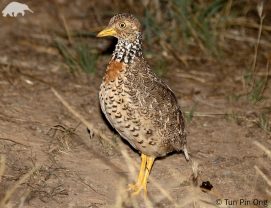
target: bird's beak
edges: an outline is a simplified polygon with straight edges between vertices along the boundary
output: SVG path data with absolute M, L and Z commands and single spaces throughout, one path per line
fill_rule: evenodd
M 98 37 L 113 36 L 117 34 L 116 30 L 113 28 L 105 28 L 105 29 L 98 33 L 97 36 Z

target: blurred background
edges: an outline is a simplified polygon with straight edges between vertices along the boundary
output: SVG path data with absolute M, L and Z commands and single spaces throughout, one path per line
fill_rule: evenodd
M 120 140 L 101 116 L 97 94 L 107 64 L 116 44 L 116 38 L 97 39 L 95 35 L 106 26 L 113 15 L 120 13 L 131 13 L 139 19 L 143 26 L 143 49 L 145 58 L 157 75 L 163 78 L 174 91 L 185 114 L 190 152 L 197 162 L 197 186 L 190 184 L 192 171 L 190 166 L 178 154 L 159 161 L 153 172 L 153 180 L 159 179 L 157 183 L 160 188 L 150 185 L 151 200 L 146 206 L 134 201 L 132 207 L 189 207 L 196 202 L 196 207 L 215 206 L 216 199 L 256 198 L 261 200 L 270 199 L 271 193 L 271 167 L 270 163 L 271 135 L 271 89 L 269 68 L 271 57 L 271 2 L 267 0 L 127 0 L 91 0 L 50 0 L 44 1 L 23 0 L 19 2 L 27 4 L 35 13 L 26 12 L 25 16 L 9 17 L 0 17 L 0 153 L 2 157 L 0 168 L 0 206 L 15 207 L 109 207 L 130 207 L 125 205 L 128 200 L 121 190 L 123 180 L 133 179 L 132 175 L 119 152 L 95 133 L 90 140 L 85 126 L 65 108 L 51 90 L 52 86 L 79 112 L 91 123 L 95 124 L 96 132 L 104 132 L 116 146 Z M 139 156 L 126 144 L 128 155 L 136 161 L 136 169 L 139 163 Z M 215 189 L 202 191 L 200 184 L 205 181 L 209 181 Z M 0 4 L 1 12 L 10 1 L 2 0 Z

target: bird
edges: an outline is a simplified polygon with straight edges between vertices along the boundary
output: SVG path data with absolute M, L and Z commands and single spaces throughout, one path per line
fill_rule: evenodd
M 142 27 L 139 21 L 134 15 L 125 13 L 115 15 L 111 18 L 108 25 L 96 35 L 99 37 L 112 36 L 117 38 L 117 44 L 110 60 L 108 64 L 100 87 L 99 96 L 101 110 L 111 125 L 120 135 L 124 139 L 135 149 L 141 154 L 141 162 L 139 174 L 135 183 L 129 184 L 128 188 L 135 196 L 143 190 L 147 196 L 147 182 L 154 162 L 156 158 L 163 157 L 172 152 L 182 152 L 188 162 L 189 159 L 186 137 L 184 118 L 176 97 L 174 93 L 165 82 L 154 73 L 144 58 L 142 48 Z

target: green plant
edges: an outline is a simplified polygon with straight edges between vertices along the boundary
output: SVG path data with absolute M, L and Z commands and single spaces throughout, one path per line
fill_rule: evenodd
M 147 10 L 145 10 L 144 15 L 143 22 L 143 26 L 145 29 L 144 33 L 146 40 L 147 44 L 149 45 L 153 44 L 155 39 L 154 37 L 159 37 L 161 32 L 161 28 L 154 18 L 151 12 Z
M 189 49 L 190 46 L 197 46 L 205 53 L 209 53 L 213 55 L 219 55 L 218 42 L 217 37 L 219 36 L 219 32 L 226 28 L 223 27 L 231 14 L 230 9 L 227 9 L 227 13 L 224 12 L 225 8 L 229 8 L 227 0 L 218 0 L 210 1 L 210 3 L 203 3 L 193 0 L 177 0 L 169 1 L 158 1 L 155 3 L 151 1 L 145 5 L 143 12 L 143 17 L 141 21 L 143 24 L 145 41 L 149 46 L 162 40 L 164 42 L 168 43 L 173 50 L 177 53 Z M 132 1 L 131 5 L 136 6 L 136 1 Z
M 232 111 L 232 112 L 226 115 L 225 116 L 226 119 L 230 121 L 234 121 L 237 125 L 241 125 L 242 121 L 242 116 L 240 115 L 236 112 Z
M 245 80 L 247 81 L 247 87 L 251 89 L 248 90 L 248 100 L 255 104 L 263 98 L 263 93 L 265 88 L 268 81 L 269 65 L 269 60 L 267 60 L 266 71 L 267 69 L 267 74 L 265 78 L 263 79 L 257 79 L 256 76 L 256 69 L 257 59 L 259 51 L 259 44 L 261 39 L 263 23 L 265 16 L 263 13 L 264 1 L 265 0 L 258 1 L 257 10 L 259 18 L 259 27 L 258 32 L 257 41 L 254 48 L 254 55 L 253 60 L 249 74 Z
M 154 67 L 154 70 L 158 76 L 163 76 L 165 74 L 166 70 L 167 62 L 163 59 L 159 59 L 156 63 Z
M 248 95 L 248 100 L 254 104 L 263 99 L 263 95 L 262 94 L 263 90 L 265 87 L 265 80 L 261 79 L 256 79 L 252 81 L 254 82 L 254 84 L 253 88 L 251 90 Z
M 270 126 L 268 114 L 265 112 L 264 112 L 259 115 L 259 119 L 258 123 L 259 127 L 263 129 L 264 131 L 269 132 L 271 131 L 271 127 Z
M 191 123 L 193 119 L 194 115 L 197 105 L 198 104 L 194 104 L 191 109 L 187 112 L 185 112 L 185 119 L 187 123 Z
M 244 76 L 244 78 L 247 88 L 250 88 L 250 91 L 248 91 L 247 96 L 248 100 L 254 104 L 263 99 L 263 94 L 266 88 L 267 84 L 269 80 L 269 60 L 267 60 L 266 69 L 266 75 L 262 78 L 256 78 L 253 71 L 247 71 Z
M 69 48 L 64 44 L 59 41 L 56 41 L 55 44 L 56 47 L 59 51 L 63 58 L 71 73 L 75 73 L 80 71 L 80 70 L 85 72 L 88 73 L 95 73 L 96 69 L 96 65 L 98 57 L 99 56 L 95 53 L 90 53 L 90 48 L 86 45 L 80 43 L 76 45 L 73 47 Z
M 96 65 L 98 57 L 99 56 L 95 53 L 90 53 L 90 50 L 88 46 L 87 48 L 87 45 L 80 44 L 76 49 L 76 50 L 78 57 L 78 63 L 82 70 L 83 69 L 85 72 L 90 73 L 95 73 L 96 69 Z
M 222 23 L 223 18 L 217 18 L 222 16 L 222 12 L 224 7 L 226 6 L 227 2 L 226 0 L 215 0 L 208 4 L 200 4 L 196 1 L 190 0 L 174 0 L 172 4 L 172 9 L 171 13 L 172 17 L 177 21 L 177 26 L 180 27 L 183 38 L 185 43 L 190 43 L 189 39 L 192 38 L 194 39 L 201 49 L 202 51 L 207 52 L 208 49 L 213 55 L 218 55 L 217 42 L 217 26 Z
M 57 48 L 59 52 L 62 56 L 71 73 L 75 73 L 76 70 L 77 72 L 77 63 L 74 57 L 74 56 L 64 44 L 59 41 L 56 41 L 55 43 L 55 47 Z
M 228 101 L 232 103 L 235 102 L 239 101 L 242 96 L 243 95 L 239 95 L 237 94 L 233 93 L 227 96 Z

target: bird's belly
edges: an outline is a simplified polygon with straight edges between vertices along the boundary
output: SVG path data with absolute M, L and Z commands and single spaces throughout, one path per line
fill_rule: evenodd
M 127 95 L 124 93 L 123 89 L 118 89 L 118 87 L 114 85 L 109 86 L 102 84 L 99 96 L 101 108 L 105 116 L 109 122 L 125 140 L 127 140 L 134 148 L 138 149 L 136 144 L 136 138 L 138 137 L 139 125 L 139 120 L 136 118 L 134 109 L 130 106 Z
M 128 95 L 122 90 L 118 90 L 115 85 L 109 86 L 101 84 L 101 90 L 99 94 L 101 108 L 105 116 L 109 122 L 125 140 L 127 140 L 134 148 L 147 155 L 154 156 L 160 156 L 164 155 L 170 151 L 165 151 L 165 148 L 169 150 L 171 145 L 160 144 L 162 143 L 161 136 L 158 131 L 154 129 L 152 124 L 150 120 L 143 118 L 136 106 L 131 102 Z

